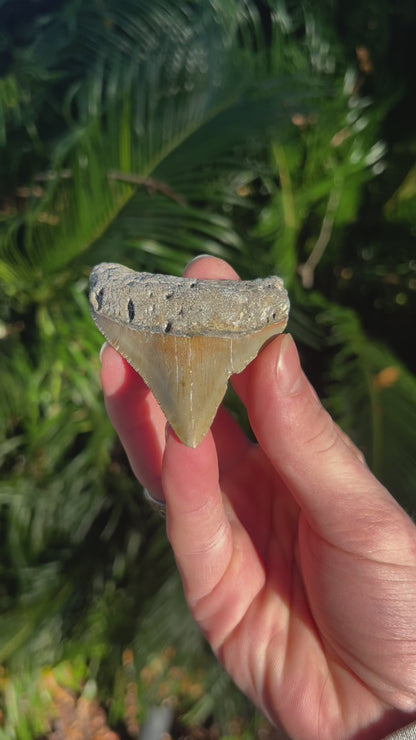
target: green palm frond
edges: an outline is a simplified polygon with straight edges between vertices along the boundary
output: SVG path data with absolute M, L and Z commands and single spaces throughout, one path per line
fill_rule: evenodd
M 200 132 L 189 137 L 182 127 L 182 120 L 174 125 L 182 129 L 181 141 L 170 127 L 172 113 L 166 109 L 158 116 L 150 137 L 157 151 L 148 151 L 147 136 L 143 149 L 137 139 L 133 140 L 122 132 L 132 130 L 130 106 L 117 112 L 107 130 L 89 127 L 81 133 L 60 167 L 55 166 L 49 176 L 52 180 L 47 186 L 45 195 L 25 218 L 12 224 L 5 238 L 0 269 L 5 280 L 17 273 L 25 281 L 34 270 L 40 275 L 45 268 L 48 275 L 81 254 L 87 246 L 96 241 L 115 220 L 136 190 L 131 181 L 132 173 L 143 179 L 142 187 L 159 183 L 159 190 L 175 202 L 178 221 L 186 214 L 181 203 L 196 195 L 201 199 L 207 196 L 209 182 L 219 184 L 219 171 L 221 173 L 223 200 L 230 189 L 229 180 L 241 167 L 241 155 L 237 159 L 237 147 L 249 133 L 264 130 L 264 120 L 271 120 L 281 106 L 282 98 L 273 90 L 266 101 L 256 103 L 254 115 L 245 115 L 253 106 L 253 99 L 233 106 L 228 113 L 217 114 L 213 120 L 204 126 L 204 120 L 194 121 L 194 127 L 199 126 Z M 17 252 L 16 241 L 21 233 L 18 224 L 23 231 L 23 249 Z M 255 173 L 256 163 L 247 161 L 246 168 Z M 201 171 L 204 175 L 204 188 L 201 190 Z M 204 212 L 200 210 L 199 218 L 202 223 Z M 122 172 L 126 173 L 126 182 L 123 182 Z M 138 211 L 138 233 L 141 233 Z M 208 224 L 212 217 L 207 213 Z M 287 125 L 287 113 L 284 120 Z
M 42 194 L 27 201 L 25 210 L 5 223 L 0 254 L 0 276 L 6 281 L 24 284 L 35 275 L 38 283 L 79 256 L 112 225 L 136 191 L 137 180 L 158 182 L 161 191 L 177 196 L 177 201 L 208 201 L 215 191 L 215 203 L 236 197 L 229 180 L 245 167 L 254 179 L 261 165 L 254 152 L 263 152 L 266 133 L 289 127 L 291 114 L 301 109 L 312 92 L 310 86 L 285 74 L 286 69 L 269 69 L 270 65 L 254 46 L 259 44 L 259 19 L 250 3 L 215 10 L 208 4 L 202 13 L 184 12 L 180 3 L 168 12 L 165 3 L 151 5 L 123 3 L 122 11 L 115 3 L 109 3 L 104 14 L 94 6 L 76 13 L 76 30 L 63 47 L 52 44 L 52 60 L 47 63 L 48 72 L 66 64 L 66 73 L 57 74 L 56 88 L 61 103 L 54 102 L 67 132 L 55 142 L 43 141 L 43 171 L 32 172 L 32 179 Z M 43 45 L 56 30 L 52 19 L 43 26 L 43 41 L 37 40 L 24 51 L 41 61 Z M 84 76 L 77 78 L 71 59 L 71 42 L 78 56 L 85 54 Z M 94 37 L 94 55 L 87 35 L 90 24 L 99 30 Z M 39 128 L 46 112 L 46 104 L 39 111 Z M 151 29 L 150 37 L 142 32 L 147 23 Z M 178 221 L 185 213 L 178 205 Z M 203 240 L 193 248 L 206 248 Z M 206 209 L 198 214 L 202 223 Z M 137 215 L 138 235 L 142 231 Z M 208 226 L 212 217 L 208 211 Z
M 319 320 L 331 329 L 330 342 L 337 350 L 329 369 L 331 382 L 328 400 L 329 407 L 341 425 L 352 437 L 365 454 L 368 464 L 374 473 L 409 512 L 414 513 L 416 509 L 414 486 L 416 467 L 416 378 L 387 346 L 381 342 L 369 341 L 355 312 L 334 305 L 321 314 Z

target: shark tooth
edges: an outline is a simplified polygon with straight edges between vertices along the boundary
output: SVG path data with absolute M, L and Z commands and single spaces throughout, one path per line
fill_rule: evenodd
M 208 431 L 225 393 L 230 375 L 241 372 L 271 338 L 284 330 L 288 320 L 289 300 L 281 278 L 273 277 L 248 281 L 222 280 L 203 280 L 137 272 L 117 264 L 101 263 L 92 269 L 90 277 L 90 308 L 92 317 L 101 333 L 141 376 L 154 395 L 169 423 L 183 443 L 191 447 L 197 446 Z

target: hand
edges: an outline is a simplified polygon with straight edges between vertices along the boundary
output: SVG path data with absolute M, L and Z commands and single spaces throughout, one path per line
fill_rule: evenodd
M 302 372 L 294 342 L 288 334 L 274 339 L 232 383 L 247 409 L 258 444 L 249 441 L 225 409 L 220 408 L 210 432 L 195 450 L 182 445 L 169 427 L 165 438 L 166 419 L 141 379 L 110 346 L 102 352 L 102 380 L 107 410 L 124 446 L 135 475 L 153 496 L 167 500 L 167 533 L 173 548 L 190 610 L 213 649 L 237 684 L 274 723 L 283 725 L 293 740 L 378 739 L 416 718 L 416 526 L 368 469 L 360 453 L 329 417 Z M 232 268 L 218 258 L 202 257 L 188 265 L 187 277 L 238 279 Z

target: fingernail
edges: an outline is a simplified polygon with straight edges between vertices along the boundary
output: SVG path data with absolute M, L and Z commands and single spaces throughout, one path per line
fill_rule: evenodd
M 280 347 L 280 351 L 276 369 L 277 381 L 281 392 L 290 395 L 295 394 L 300 391 L 303 381 L 302 373 L 298 354 L 294 340 L 290 334 L 285 334 Z
M 100 349 L 99 356 L 100 362 L 102 362 L 102 359 L 103 353 L 108 344 L 108 342 L 104 342 Z
M 186 269 L 191 265 L 193 264 L 201 259 L 208 257 L 211 257 L 212 255 L 201 253 L 203 254 L 198 255 L 188 262 L 185 268 Z

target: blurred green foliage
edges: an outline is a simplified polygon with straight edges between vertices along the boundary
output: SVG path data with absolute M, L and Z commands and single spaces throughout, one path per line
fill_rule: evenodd
M 187 613 L 161 522 L 146 507 L 105 414 L 99 388 L 99 336 L 88 315 L 87 286 L 90 267 L 101 260 L 117 261 L 139 269 L 180 274 L 189 259 L 202 251 L 228 259 L 244 278 L 275 273 L 283 275 L 292 301 L 290 329 L 299 343 L 307 372 L 338 421 L 364 451 L 373 470 L 410 512 L 415 511 L 416 443 L 416 392 L 414 342 L 416 298 L 416 163 L 414 64 L 415 5 L 411 0 L 394 3 L 275 0 L 71 0 L 67 1 L 0 0 L 0 458 L 2 471 L 0 485 L 0 738 L 32 738 L 48 731 L 56 682 L 75 691 L 91 693 L 105 706 L 112 722 L 141 722 L 147 705 L 175 695 L 175 710 L 191 724 L 213 721 L 229 733 L 230 722 L 239 716 L 239 736 L 255 731 L 260 720 L 212 659 Z M 188 675 L 190 690 L 179 688 L 175 680 Z M 126 654 L 135 679 L 126 681 Z M 136 704 L 125 709 L 133 684 Z

